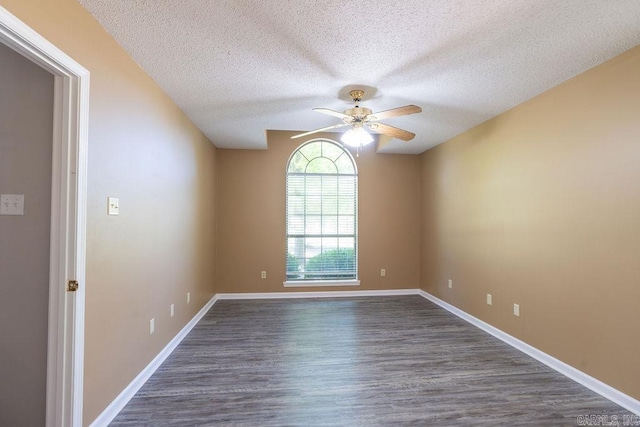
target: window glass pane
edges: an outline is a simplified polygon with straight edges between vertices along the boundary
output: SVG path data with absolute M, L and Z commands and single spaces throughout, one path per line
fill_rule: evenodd
M 313 173 L 336 174 L 337 170 L 335 163 L 328 159 L 323 157 L 317 157 L 309 162 L 305 171 L 305 173 Z
M 305 222 L 305 234 L 313 236 L 322 236 L 322 215 L 306 215 Z
M 338 234 L 355 234 L 355 221 L 353 216 L 348 216 L 342 215 L 338 217 Z
M 304 172 L 308 162 L 308 159 L 299 151 L 292 156 L 289 165 L 288 172 L 292 173 L 297 172 Z
M 356 179 L 352 176 L 339 176 L 337 178 L 342 194 L 349 195 L 355 195 Z
M 322 199 L 322 215 L 334 215 L 338 213 L 338 205 L 337 201 L 338 199 L 336 195 L 325 195 Z
M 305 175 L 305 194 L 308 198 L 311 195 L 319 195 L 321 194 L 323 175 Z
M 322 205 L 322 198 L 319 196 L 308 196 L 305 200 L 305 211 L 307 215 L 317 215 L 321 214 L 322 210 L 321 211 Z
M 318 142 L 306 144 L 302 146 L 299 150 L 300 153 L 306 157 L 309 161 L 321 155 L 321 142 Z
M 346 279 L 355 278 L 355 252 L 353 248 L 337 249 L 324 251 L 319 255 L 308 260 L 306 264 L 305 277 L 312 279 Z
M 336 237 L 324 237 L 323 239 L 322 246 L 323 252 L 334 250 L 338 248 L 338 238 Z
M 326 175 L 322 177 L 322 189 L 323 195 L 335 195 L 339 192 L 339 187 L 338 176 L 334 175 Z
M 355 174 L 355 172 L 353 164 L 350 157 L 346 155 L 342 155 L 344 156 L 339 157 L 335 162 L 338 172 L 338 173 L 343 174 Z
M 322 234 L 331 234 L 333 235 L 338 234 L 338 216 L 326 216 L 326 215 L 322 217 Z
M 354 238 L 346 237 L 341 237 L 339 240 L 339 248 L 344 249 L 351 249 L 355 248 L 355 240 Z
M 322 238 L 318 237 L 309 237 L 305 239 L 305 258 L 311 258 L 321 253 L 322 247 Z
M 287 253 L 286 272 L 286 276 L 288 280 L 298 280 L 302 277 L 301 270 L 301 259 L 290 252 Z
M 298 211 L 294 210 L 290 205 L 287 212 L 288 224 L 291 226 L 296 226 L 297 229 L 296 224 L 304 224 L 305 219 L 305 215 L 303 211 Z M 301 233 L 298 231 L 294 231 L 292 228 L 289 233 L 297 234 Z
M 288 214 L 304 214 L 305 203 L 305 199 L 304 195 L 288 195 L 288 201 L 287 205 L 288 209 Z
M 355 207 L 355 201 L 352 195 L 350 196 L 340 196 L 338 200 L 338 213 L 345 215 L 353 215 Z
M 288 238 L 288 252 L 300 260 L 304 258 L 305 254 L 305 238 L 299 237 L 294 238 Z
M 288 220 L 288 231 L 289 235 L 300 235 L 304 234 L 304 223 L 305 219 L 304 215 L 289 215 Z
M 305 176 L 292 175 L 288 177 L 287 190 L 288 195 L 296 195 L 303 196 L 305 193 Z
M 343 149 L 332 143 L 326 142 L 322 142 L 322 156 L 327 158 L 334 162 L 339 158 L 345 154 Z M 347 160 L 349 160 L 348 158 L 347 156 Z

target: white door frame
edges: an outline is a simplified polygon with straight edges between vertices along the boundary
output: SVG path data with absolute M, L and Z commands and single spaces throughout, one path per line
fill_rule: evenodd
M 86 202 L 89 88 L 89 72 L 6 10 L 0 6 L 0 43 L 6 45 L 54 75 L 54 112 L 51 217 L 49 305 L 47 361 L 46 427 L 82 426 L 84 333 Z M 67 292 L 67 283 L 74 279 L 80 284 L 77 292 Z

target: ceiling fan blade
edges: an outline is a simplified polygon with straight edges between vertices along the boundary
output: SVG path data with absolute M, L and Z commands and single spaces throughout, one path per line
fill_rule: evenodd
M 412 140 L 415 136 L 415 134 L 395 127 L 380 123 L 372 123 L 367 126 L 374 132 L 383 134 L 391 137 L 400 139 L 404 141 L 408 141 Z
M 336 117 L 341 119 L 350 118 L 352 117 L 343 113 L 332 110 L 325 108 L 313 108 L 313 111 L 317 111 L 318 112 Z
M 413 114 L 422 112 L 422 109 L 420 107 L 413 105 L 408 105 L 396 108 L 375 113 L 374 113 L 369 116 L 371 118 L 367 121 L 376 121 L 394 117 Z
M 350 123 L 341 123 L 339 124 L 330 126 L 318 129 L 303 133 L 292 136 L 291 139 L 294 139 L 306 136 L 312 134 L 325 131 L 350 125 Z

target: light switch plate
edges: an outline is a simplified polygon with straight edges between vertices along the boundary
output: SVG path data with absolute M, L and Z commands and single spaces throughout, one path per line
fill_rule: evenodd
M 119 199 L 117 198 L 112 197 L 108 197 L 108 215 L 119 215 Z
M 24 215 L 24 195 L 20 194 L 2 194 L 0 197 L 0 215 Z

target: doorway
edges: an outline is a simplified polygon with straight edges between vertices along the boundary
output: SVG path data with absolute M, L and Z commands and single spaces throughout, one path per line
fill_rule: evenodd
M 0 43 L 0 195 L 0 324 L 0 425 L 43 425 L 45 416 L 48 315 L 48 298 L 50 251 L 51 182 L 54 78 L 51 74 Z M 15 207 L 19 197 L 20 209 Z
M 48 220 L 49 247 L 48 256 L 48 297 L 45 304 L 48 311 L 46 318 L 46 426 L 80 426 L 82 421 L 82 382 L 83 364 L 85 247 L 88 111 L 89 72 L 0 6 L 0 43 L 19 54 L 53 76 L 53 119 L 52 123 L 53 135 L 49 152 L 50 166 L 50 214 Z M 29 202 L 39 199 L 31 195 L 25 198 L 25 211 Z M 15 225 L 27 217 L 12 217 Z M 72 291 L 74 283 L 80 284 L 76 291 Z M 3 282 L 2 287 L 13 285 Z M 21 324 L 14 327 L 19 331 Z M 4 221 L 8 216 L 0 216 Z

